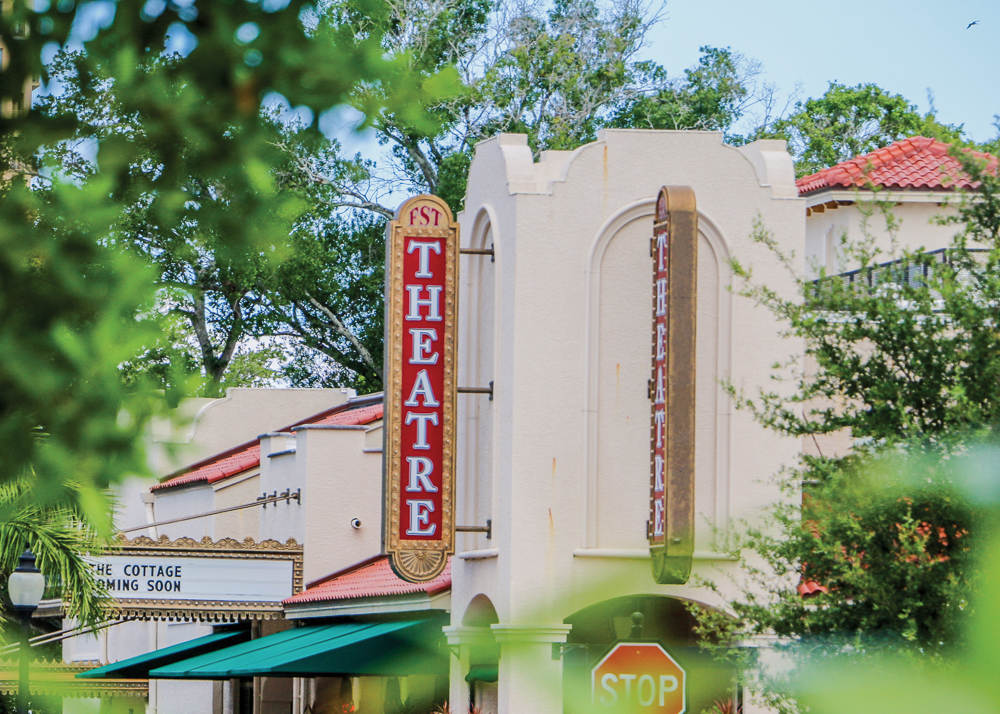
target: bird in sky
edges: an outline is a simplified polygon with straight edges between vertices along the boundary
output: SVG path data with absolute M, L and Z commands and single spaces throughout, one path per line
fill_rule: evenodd
M 980 22 L 978 20 L 970 23 L 969 24 L 966 29 L 968 29 L 975 25 L 976 25 Z

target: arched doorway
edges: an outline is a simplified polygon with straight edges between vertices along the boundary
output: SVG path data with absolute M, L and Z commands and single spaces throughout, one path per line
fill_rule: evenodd
M 496 610 L 489 598 L 484 594 L 477 594 L 468 605 L 462 619 L 462 626 L 466 628 L 483 628 L 482 637 L 469 638 L 468 669 L 465 677 L 469 690 L 469 711 L 494 712 L 498 711 L 498 684 L 500 648 L 493 637 L 489 626 L 500 622 Z
M 695 618 L 690 608 L 707 607 L 693 601 L 653 594 L 640 594 L 609 599 L 584 608 L 564 619 L 564 623 L 573 625 L 563 648 L 564 708 L 566 712 L 586 711 L 590 706 L 592 694 L 591 671 L 617 641 L 633 640 L 633 613 L 642 613 L 641 640 L 656 640 L 682 666 L 687 675 L 686 712 L 696 713 L 707 710 L 717 703 L 721 705 L 728 703 L 738 711 L 742 709 L 742 691 L 737 691 L 735 666 L 714 653 L 699 646 Z

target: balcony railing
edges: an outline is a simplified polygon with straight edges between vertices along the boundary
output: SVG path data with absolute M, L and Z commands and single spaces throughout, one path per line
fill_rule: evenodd
M 936 265 L 953 264 L 954 249 L 939 249 L 921 254 L 919 260 L 915 262 L 908 258 L 903 258 L 820 278 L 813 281 L 816 286 L 832 280 L 840 280 L 847 286 L 861 288 L 876 289 L 881 286 L 896 285 L 917 288 L 926 285 Z M 960 268 L 957 275 L 959 283 L 968 284 L 971 280 L 971 271 L 967 268 Z M 967 253 L 972 255 L 974 259 L 985 258 L 989 251 L 985 249 L 967 249 Z

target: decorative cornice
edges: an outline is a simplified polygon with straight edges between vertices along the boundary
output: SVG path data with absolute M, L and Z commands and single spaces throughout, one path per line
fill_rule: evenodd
M 205 536 L 199 542 L 185 536 L 172 541 L 165 535 L 156 540 L 140 535 L 130 540 L 123 534 L 118 534 L 117 543 L 113 548 L 146 549 L 200 550 L 223 550 L 240 552 L 253 551 L 283 551 L 302 552 L 302 547 L 294 538 L 290 538 L 284 543 L 271 539 L 265 540 L 258 543 L 251 537 L 245 538 L 242 542 L 231 538 L 224 538 L 214 542 L 209 536 Z
M 213 622 L 226 623 L 247 620 L 275 620 L 284 619 L 284 614 L 279 602 L 277 606 L 263 605 L 255 603 L 230 603 L 222 601 L 128 601 L 120 600 L 115 612 L 120 618 L 128 620 L 179 621 L 196 620 L 204 622 Z
M 441 629 L 446 637 L 449 645 L 480 645 L 487 644 L 492 645 L 496 644 L 497 639 L 494 631 L 486 627 L 446 626 Z
M 549 625 L 517 625 L 505 623 L 500 623 L 489 626 L 497 642 L 502 643 L 520 644 L 539 643 L 565 643 L 572 626 L 561 624 Z

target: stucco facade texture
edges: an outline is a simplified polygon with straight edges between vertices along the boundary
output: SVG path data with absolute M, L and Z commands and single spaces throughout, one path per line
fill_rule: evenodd
M 645 531 L 649 494 L 649 400 L 651 266 L 649 252 L 655 198 L 661 185 L 687 185 L 695 190 L 699 214 L 696 420 L 696 573 L 716 580 L 731 564 L 714 551 L 714 531 L 740 519 L 752 520 L 780 495 L 768 482 L 783 463 L 794 462 L 800 442 L 764 432 L 743 413 L 734 411 L 720 384 L 726 379 L 739 388 L 768 384 L 772 364 L 802 353 L 799 341 L 782 338 L 771 314 L 732 293 L 731 257 L 752 268 L 755 278 L 788 295 L 795 290 L 790 275 L 767 250 L 749 238 L 758 219 L 786 246 L 800 253 L 805 241 L 805 205 L 795 189 L 793 166 L 783 142 L 761 141 L 738 149 L 723 145 L 721 133 L 607 130 L 596 141 L 572 152 L 544 152 L 536 163 L 523 135 L 501 135 L 479 144 L 470 171 L 464 212 L 460 214 L 463 248 L 494 247 L 494 258 L 467 255 L 462 266 L 460 384 L 494 383 L 494 398 L 460 395 L 461 446 L 457 512 L 460 524 L 476 524 L 493 517 L 493 540 L 464 535 L 453 568 L 451 642 L 461 644 L 484 634 L 461 624 L 469 602 L 480 593 L 490 599 L 500 620 L 490 628 L 502 647 L 497 711 L 560 711 L 560 661 L 551 657 L 551 645 L 566 638 L 564 619 L 584 607 L 612 597 L 642 593 L 676 596 L 715 604 L 704 590 L 652 582 Z M 455 658 L 450 701 L 468 701 L 467 689 Z

